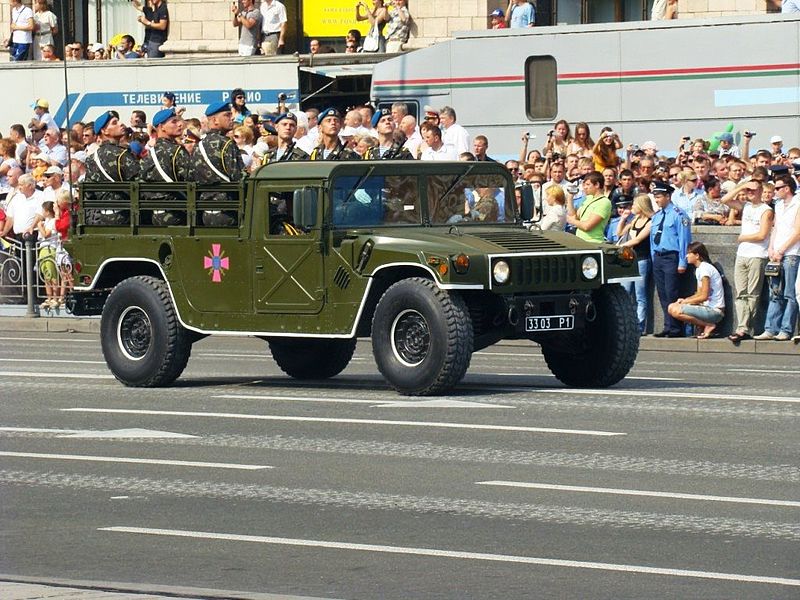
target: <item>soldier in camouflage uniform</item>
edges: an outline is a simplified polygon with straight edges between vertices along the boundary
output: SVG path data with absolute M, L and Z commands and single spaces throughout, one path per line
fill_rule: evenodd
M 125 136 L 125 124 L 120 121 L 117 113 L 113 111 L 106 111 L 95 120 L 93 129 L 95 134 L 99 136 L 100 144 L 96 151 L 87 160 L 85 181 L 90 183 L 121 182 L 132 181 L 138 178 L 140 170 L 139 162 L 129 149 L 120 145 L 120 140 Z M 109 209 L 90 209 L 85 212 L 86 224 L 119 225 L 126 225 L 130 223 L 130 210 Z M 114 202 L 130 199 L 124 194 L 112 192 L 98 192 L 92 199 Z
M 141 182 L 170 182 L 188 181 L 190 174 L 190 154 L 178 141 L 182 136 L 184 125 L 174 108 L 160 110 L 153 116 L 152 125 L 156 128 L 157 139 L 155 145 L 149 149 L 149 154 L 141 161 Z M 160 226 L 185 225 L 187 212 L 174 210 L 153 210 L 151 218 L 153 225 Z M 142 194 L 142 199 L 155 201 L 180 199 L 185 201 L 185 195 L 177 192 L 149 192 Z M 179 194 L 181 198 L 175 198 Z
M 205 112 L 208 122 L 208 132 L 198 144 L 191 158 L 192 176 L 199 185 L 227 182 L 238 182 L 244 177 L 245 171 L 239 148 L 226 134 L 232 130 L 233 123 L 230 103 L 225 102 L 217 102 L 209 105 Z M 237 224 L 238 215 L 235 211 L 205 210 L 201 216 L 203 225 L 217 227 L 233 226 Z M 224 192 L 218 193 L 206 193 L 199 195 L 202 201 L 223 201 L 228 197 Z
M 292 112 L 290 112 L 280 115 L 274 120 L 274 125 L 277 131 L 278 139 L 278 144 L 276 148 L 267 152 L 264 157 L 263 163 L 305 160 L 309 160 L 309 155 L 304 151 L 296 146 L 294 137 L 297 130 L 297 118 Z
M 342 128 L 342 116 L 340 112 L 333 108 L 329 108 L 319 114 L 318 121 L 318 125 L 321 141 L 320 145 L 313 149 L 309 159 L 313 161 L 322 160 L 360 160 L 361 158 L 357 153 L 345 147 L 338 136 Z
M 366 160 L 406 160 L 413 159 L 412 155 L 404 146 L 405 140 L 401 141 L 395 138 L 396 124 L 389 109 L 383 108 L 376 112 L 372 119 L 372 125 L 378 133 L 379 145 L 375 147 L 368 149 L 363 158 Z

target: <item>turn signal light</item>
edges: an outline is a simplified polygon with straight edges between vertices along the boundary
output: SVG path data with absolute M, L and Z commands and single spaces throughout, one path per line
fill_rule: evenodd
M 636 252 L 630 247 L 624 246 L 619 248 L 618 255 L 618 259 L 622 262 L 630 264 L 636 259 Z
M 464 274 L 468 271 L 470 264 L 470 260 L 467 255 L 462 253 L 458 255 L 453 259 L 452 259 L 455 271 L 459 274 Z

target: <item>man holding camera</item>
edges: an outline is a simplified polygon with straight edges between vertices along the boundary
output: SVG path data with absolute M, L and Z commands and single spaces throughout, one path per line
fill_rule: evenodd
M 169 17 L 167 5 L 165 0 L 146 0 L 146 4 L 143 7 L 139 0 L 131 0 L 135 9 L 144 13 L 136 19 L 145 27 L 145 35 L 143 45 L 146 57 L 151 58 L 161 58 L 165 56 L 160 47 L 167 41 L 169 29 Z
M 257 52 L 259 35 L 261 28 L 262 19 L 260 11 L 254 7 L 254 0 L 241 0 L 241 9 L 236 1 L 231 3 L 232 21 L 232 26 L 240 28 L 238 52 L 239 56 L 252 56 Z

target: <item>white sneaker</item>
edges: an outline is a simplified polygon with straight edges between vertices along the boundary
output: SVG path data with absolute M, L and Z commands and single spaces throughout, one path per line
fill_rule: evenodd
M 777 341 L 788 341 L 792 338 L 791 337 L 790 335 L 784 332 L 780 332 L 774 339 Z
M 761 341 L 772 340 L 776 339 L 776 335 L 766 330 L 764 332 L 758 335 L 754 336 L 754 338 L 753 339 Z

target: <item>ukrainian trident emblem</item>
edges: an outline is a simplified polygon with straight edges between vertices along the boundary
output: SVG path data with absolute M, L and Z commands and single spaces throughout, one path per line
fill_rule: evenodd
M 224 252 L 221 248 L 221 244 L 212 244 L 212 248 L 208 256 L 203 257 L 203 268 L 207 270 L 209 275 L 211 276 L 212 282 L 217 283 L 221 282 L 225 271 L 229 269 L 229 257 L 224 256 Z

